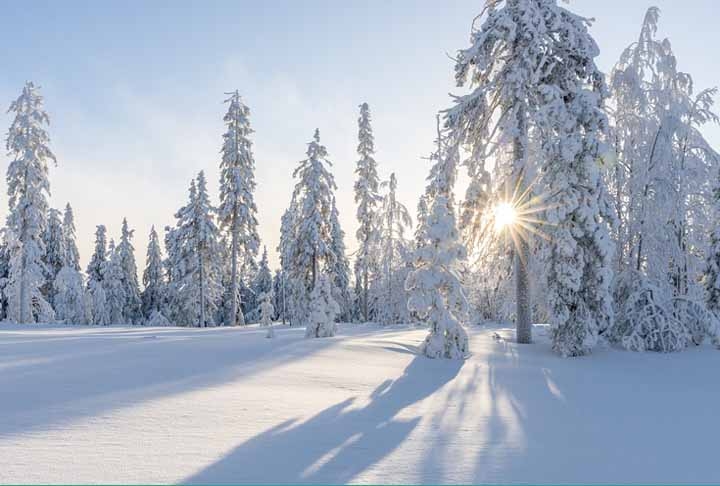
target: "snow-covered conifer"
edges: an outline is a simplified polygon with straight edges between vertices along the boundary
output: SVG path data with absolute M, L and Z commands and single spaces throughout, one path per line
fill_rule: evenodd
M 106 301 L 107 320 L 108 324 L 129 324 L 124 313 L 128 301 L 128 297 L 126 293 L 127 287 L 124 280 L 125 276 L 119 253 L 116 247 L 113 239 L 111 239 L 107 251 L 107 258 L 103 265 L 102 272 L 102 284 Z
M 306 328 L 306 338 L 315 338 L 330 337 L 334 336 L 337 330 L 336 317 L 340 314 L 340 309 L 332 294 L 332 284 L 329 277 L 325 275 L 319 276 L 315 286 L 310 294 L 310 299 L 308 321 Z
M 283 311 L 285 295 L 284 294 L 284 281 L 282 270 L 277 269 L 273 278 L 273 304 L 275 311 L 275 320 L 282 320 L 284 325 L 286 317 Z
M 330 164 L 327 158 L 327 150 L 320 142 L 319 130 L 316 130 L 312 141 L 308 144 L 307 158 L 301 161 L 293 174 L 297 181 L 292 197 L 290 208 L 284 217 L 283 226 L 284 237 L 282 241 L 281 256 L 283 268 L 287 269 L 288 281 L 292 296 L 292 312 L 300 323 L 305 323 L 310 313 L 309 297 L 322 271 L 334 265 L 336 256 L 333 247 L 333 226 L 331 222 L 333 192 L 336 188 L 334 178 L 326 166 Z
M 239 286 L 249 262 L 253 262 L 259 248 L 259 237 L 257 231 L 256 207 L 253 194 L 255 189 L 254 170 L 255 163 L 252 151 L 252 144 L 249 137 L 252 132 L 249 120 L 249 109 L 242 101 L 237 90 L 225 102 L 230 104 L 224 119 L 227 129 L 223 137 L 220 186 L 220 204 L 218 208 L 219 225 L 230 233 L 231 243 L 230 261 L 231 265 L 231 277 L 230 288 L 225 290 L 230 294 L 230 313 L 226 319 L 226 325 L 233 325 L 243 320 L 237 296 L 240 295 Z
M 88 323 L 96 325 L 110 325 L 110 317 L 105 290 L 101 281 L 93 279 L 88 282 L 88 288 L 86 292 L 86 313 L 88 317 Z
M 215 209 L 210 203 L 204 174 L 202 170 L 190 186 L 188 204 L 180 209 L 175 215 L 177 220 L 176 227 L 168 233 L 166 244 L 171 265 L 170 272 L 170 290 L 173 301 L 170 319 L 182 325 L 204 327 L 215 324 L 214 317 L 217 313 L 221 295 L 221 272 L 219 266 L 219 232 L 214 220 Z
M 404 288 L 404 283 L 407 277 L 407 271 L 406 258 L 409 258 L 410 246 L 405 237 L 405 230 L 413 224 L 408 210 L 402 203 L 397 200 L 397 178 L 393 172 L 388 181 L 383 182 L 382 186 L 386 191 L 378 215 L 380 231 L 380 260 L 382 268 L 382 284 L 379 289 L 380 303 L 378 307 L 380 320 L 384 323 L 396 323 L 407 318 L 407 297 Z
M 57 319 L 69 324 L 83 324 L 87 323 L 86 317 L 85 300 L 85 292 L 82 277 L 79 271 L 66 264 L 58 273 L 54 280 L 54 307 Z
M 107 259 L 107 244 L 106 227 L 103 225 L 98 225 L 96 228 L 94 250 L 86 272 L 88 279 L 88 287 L 90 287 L 89 283 L 92 281 L 102 282 L 102 273 L 103 267 Z
M 42 290 L 48 302 L 54 306 L 54 282 L 57 275 L 66 264 L 66 259 L 67 255 L 64 234 L 60 217 L 60 212 L 53 208 L 48 209 L 47 224 L 42 238 L 45 246 L 45 253 L 43 257 L 46 273 L 46 282 Z
M 431 170 L 426 194 L 430 195 L 428 213 L 423 225 L 422 238 L 415 252 L 413 264 L 414 268 L 409 274 L 405 286 L 409 293 L 408 308 L 429 324 L 430 332 L 421 347 L 421 353 L 430 358 L 464 359 L 469 353 L 468 337 L 460 321 L 467 311 L 467 302 L 458 274 L 459 263 L 466 258 L 466 248 L 460 243 L 453 201 L 453 187 L 456 179 L 458 159 L 457 147 L 448 146 L 438 126 L 438 151 L 431 157 L 435 161 Z
M 64 237 L 64 242 L 66 254 L 65 262 L 67 266 L 79 272 L 80 270 L 80 266 L 79 262 L 80 258 L 76 238 L 76 231 L 74 219 L 74 214 L 71 205 L 67 202 L 63 217 L 62 229 Z
M 261 259 L 258 265 L 258 270 L 253 280 L 251 288 L 253 294 L 257 297 L 254 299 L 259 307 L 262 301 L 261 297 L 265 294 L 271 295 L 273 290 L 273 283 L 272 274 L 270 270 L 268 261 L 267 248 L 264 247 Z M 258 318 L 260 309 L 258 307 Z
M 333 259 L 327 261 L 327 273 L 332 277 L 334 299 L 338 304 L 340 311 L 339 318 L 344 321 L 349 321 L 351 317 L 351 298 L 349 289 L 350 283 L 350 272 L 349 263 L 345 251 L 345 247 L 344 238 L 345 234 L 340 225 L 338 212 L 334 195 L 332 201 L 332 208 L 330 217 L 331 231 L 331 249 L 333 253 Z
M 162 310 L 164 304 L 166 283 L 164 273 L 162 257 L 158 236 L 154 226 L 152 226 L 149 236 L 149 240 L 147 249 L 146 266 L 143 275 L 143 284 L 144 288 L 141 296 L 142 304 L 142 313 L 148 320 L 151 315 Z
M 44 127 L 49 123 L 49 118 L 43 107 L 43 99 L 33 82 L 27 82 L 21 94 L 11 105 L 9 109 L 15 116 L 6 137 L 6 148 L 11 159 L 7 172 L 9 213 L 8 218 L 8 228 L 11 233 L 9 278 L 5 293 L 8 297 L 8 317 L 15 322 L 26 323 L 49 319 L 52 313 L 49 305 L 42 293 L 41 289 L 46 282 L 46 269 L 43 262 L 45 249 L 42 237 L 46 227 L 50 186 L 48 174 L 48 162 L 55 162 L 55 157 L 49 147 L 49 137 Z
M 378 240 L 377 222 L 376 211 L 381 199 L 379 193 L 379 178 L 377 172 L 377 164 L 374 158 L 374 139 L 371 124 L 370 108 L 366 102 L 360 106 L 360 116 L 358 120 L 358 136 L 359 142 L 357 150 L 360 157 L 355 170 L 357 177 L 355 184 L 355 201 L 358 205 L 357 214 L 359 225 L 356 235 L 359 245 L 356 256 L 355 269 L 361 284 L 361 290 L 360 301 L 363 320 L 368 322 L 370 314 L 369 296 L 372 274 L 379 267 L 375 257 L 375 251 Z
M 137 267 L 134 252 L 134 247 L 131 241 L 133 237 L 134 231 L 129 229 L 127 219 L 123 218 L 120 243 L 117 246 L 116 251 L 119 264 L 122 270 L 122 281 L 126 298 L 126 302 L 123 308 L 123 321 L 127 323 L 136 323 L 142 319 L 140 291 L 137 274 Z

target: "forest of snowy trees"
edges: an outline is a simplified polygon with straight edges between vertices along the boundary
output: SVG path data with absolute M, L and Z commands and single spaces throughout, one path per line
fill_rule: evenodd
M 515 321 L 519 343 L 531 343 L 533 323 L 549 323 L 553 348 L 561 356 L 586 356 L 602 341 L 633 351 L 675 352 L 709 339 L 720 345 L 720 156 L 703 137 L 702 126 L 720 121 L 713 110 L 716 88 L 697 89 L 674 55 L 669 41 L 658 35 L 660 11 L 651 7 L 611 72 L 603 74 L 594 62 L 600 51 L 589 31 L 590 21 L 549 0 L 490 0 L 472 25 L 469 44 L 454 56 L 457 93 L 436 119 L 437 133 L 426 186 L 414 214 L 396 197 L 403 173 L 383 174 L 382 155 L 376 155 L 371 106 L 359 104 L 354 189 L 357 251 L 347 254 L 330 151 L 316 128 L 293 174 L 295 185 L 280 223 L 279 268 L 272 270 L 257 228 L 263 209 L 257 205 L 251 112 L 238 91 L 226 94 L 225 132 L 218 135 L 219 195 L 210 194 L 204 170 L 189 182 L 187 198 L 174 214 L 174 225 L 149 230 L 145 269 L 137 269 L 131 214 L 115 240 L 101 224 L 94 233 L 94 250 L 84 271 L 80 265 L 74 213 L 70 202 L 61 210 L 50 207 L 49 167 L 58 162 L 51 148 L 48 117 L 39 87 L 28 81 L 8 111 L 13 119 L 6 136 L 9 212 L 0 247 L 0 319 L 22 324 L 232 326 L 261 321 L 273 338 L 271 320 L 305 328 L 309 339 L 334 336 L 338 322 L 410 323 L 428 326 L 429 334 L 420 349 L 427 357 L 461 359 L 471 353 L 465 327 L 489 321 Z M 460 171 L 467 173 L 468 188 L 457 188 Z

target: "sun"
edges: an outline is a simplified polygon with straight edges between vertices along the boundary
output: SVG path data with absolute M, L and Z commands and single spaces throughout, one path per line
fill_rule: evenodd
M 494 212 L 495 227 L 498 231 L 510 226 L 516 224 L 518 217 L 518 213 L 515 207 L 510 202 L 501 202 L 495 207 Z

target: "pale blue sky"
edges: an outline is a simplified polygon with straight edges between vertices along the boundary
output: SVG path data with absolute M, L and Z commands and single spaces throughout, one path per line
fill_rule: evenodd
M 0 82 L 0 105 L 6 108 L 27 79 L 41 84 L 52 123 L 50 131 L 59 166 L 51 170 L 52 204 L 59 208 L 69 201 L 74 206 L 83 267 L 90 256 L 95 225 L 104 223 L 116 238 L 123 215 L 136 230 L 135 246 L 142 266 L 149 227 L 173 224 L 173 212 L 185 201 L 189 179 L 204 168 L 216 199 L 218 152 L 221 141 L 224 92 L 238 88 L 252 111 L 257 172 L 260 232 L 274 263 L 280 217 L 288 202 L 292 185 L 291 173 L 317 126 L 330 154 L 338 186 L 338 202 L 349 251 L 355 251 L 355 210 L 352 191 L 358 104 L 367 100 L 373 111 L 378 163 L 382 177 L 397 172 L 401 199 L 413 212 L 429 166 L 422 157 L 432 149 L 435 111 L 448 106 L 448 92 L 454 91 L 452 61 L 445 55 L 466 46 L 472 19 L 480 10 L 483 0 L 421 1 L 211 1 L 1 2 L 0 43 L 3 47 Z M 681 68 L 694 76 L 698 89 L 720 84 L 720 69 L 716 63 L 717 3 L 713 0 L 668 0 L 649 3 L 637 0 L 571 0 L 568 8 L 596 19 L 592 31 L 601 49 L 599 66 L 608 72 L 624 47 L 636 38 L 646 8 L 654 3 L 662 9 L 659 34 L 671 39 Z M 720 130 L 714 126 L 705 132 L 720 147 Z M 7 203 L 4 189 L 0 198 L 0 217 L 5 217 Z M 12 120 L 6 113 L 0 120 L 3 132 Z M 9 160 L 0 153 L 3 171 Z

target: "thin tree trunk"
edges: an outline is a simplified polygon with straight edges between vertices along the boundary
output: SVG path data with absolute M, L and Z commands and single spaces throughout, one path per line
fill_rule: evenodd
M 237 259 L 238 248 L 237 241 L 238 237 L 237 218 L 237 211 L 234 211 L 232 219 L 231 255 L 231 297 L 231 306 L 229 314 L 226 318 L 226 325 L 231 326 L 237 325 L 238 306 L 238 282 Z
M 198 259 L 199 257 L 199 272 L 200 294 L 200 327 L 206 327 L 205 314 L 205 293 L 204 288 L 203 253 L 200 249 Z

